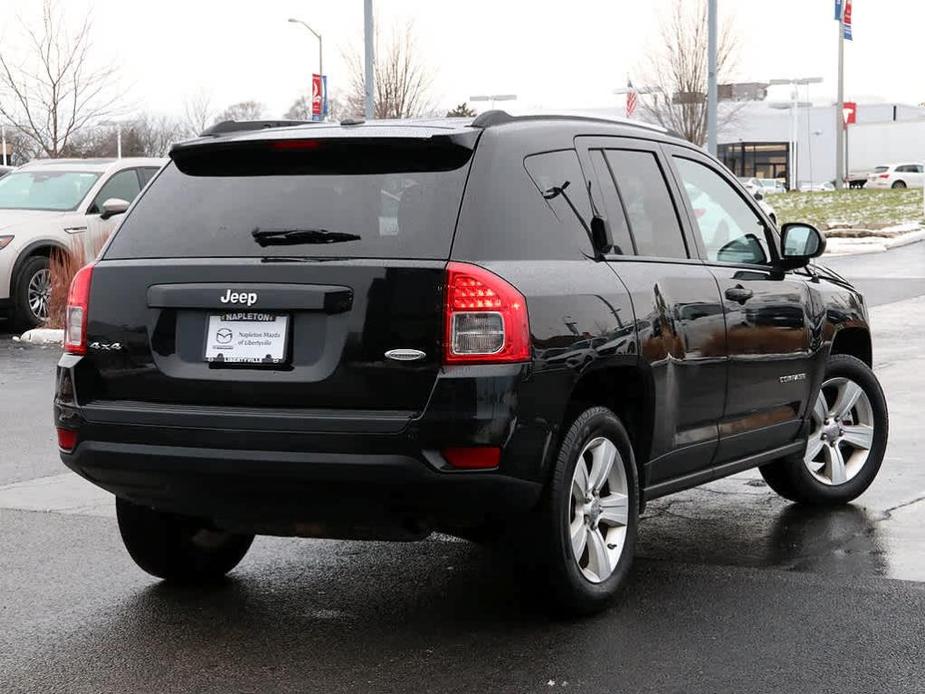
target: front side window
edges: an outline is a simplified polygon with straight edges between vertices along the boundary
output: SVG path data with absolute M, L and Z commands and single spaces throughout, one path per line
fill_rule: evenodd
M 94 203 L 88 210 L 88 214 L 100 213 L 102 206 L 106 200 L 115 198 L 131 203 L 140 191 L 139 181 L 135 169 L 129 169 L 118 172 L 105 183 L 97 194 Z
M 695 230 L 700 236 L 708 260 L 712 261 L 753 264 L 765 264 L 769 260 L 766 247 L 764 223 L 732 186 L 716 172 L 701 163 L 686 158 L 676 157 L 674 159 L 696 222 Z
M 68 211 L 76 209 L 100 175 L 92 172 L 79 172 L 27 170 L 11 173 L 0 178 L 0 209 L 23 209 L 57 211 Z

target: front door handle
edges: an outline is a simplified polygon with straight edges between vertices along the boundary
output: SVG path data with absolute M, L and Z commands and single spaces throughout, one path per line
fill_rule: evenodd
M 740 285 L 739 285 L 725 289 L 725 297 L 729 300 L 738 302 L 738 303 L 743 304 L 754 295 L 753 290 L 745 288 Z

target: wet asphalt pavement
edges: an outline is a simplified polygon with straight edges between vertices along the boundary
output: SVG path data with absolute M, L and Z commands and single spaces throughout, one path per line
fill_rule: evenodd
M 433 691 L 922 692 L 925 688 L 925 470 L 918 452 L 924 435 L 919 420 L 925 397 L 925 242 L 883 254 L 830 259 L 826 264 L 858 282 L 874 309 L 875 361 L 891 410 L 891 440 L 882 472 L 870 490 L 853 505 L 834 511 L 809 511 L 777 499 L 752 471 L 651 503 L 644 518 L 633 576 L 618 604 L 599 617 L 575 622 L 551 621 L 535 604 L 528 589 L 488 552 L 468 543 L 438 536 L 414 545 L 261 538 L 225 584 L 212 591 L 163 587 L 139 571 L 123 551 L 107 499 L 99 495 L 55 512 L 41 512 L 42 480 L 73 482 L 57 459 L 49 409 L 57 350 L 18 346 L 0 333 L 0 390 L 4 428 L 0 443 L 0 692 L 248 692 Z

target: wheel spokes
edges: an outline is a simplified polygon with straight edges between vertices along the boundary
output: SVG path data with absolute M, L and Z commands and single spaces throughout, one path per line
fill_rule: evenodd
M 846 380 L 838 389 L 836 400 L 832 408 L 832 414 L 838 420 L 843 420 L 848 416 L 862 394 L 863 390 L 854 381 Z
M 610 555 L 604 538 L 599 528 L 590 530 L 587 534 L 587 546 L 589 551 L 588 570 L 595 574 L 599 580 L 604 580 L 609 577 L 613 569 L 611 563 Z
M 625 494 L 613 493 L 608 496 L 601 499 L 601 514 L 600 519 L 611 525 L 626 526 L 628 521 L 628 498 Z
M 573 553 L 576 560 L 580 559 L 584 552 L 588 538 L 588 528 L 580 514 L 572 520 L 570 527 L 570 535 Z
M 609 477 L 617 454 L 617 450 L 613 443 L 606 439 L 602 439 L 600 444 L 591 451 L 592 459 L 592 466 L 589 478 L 590 488 L 594 493 L 599 492 Z
M 867 450 L 871 449 L 874 432 L 873 427 L 867 425 L 859 424 L 857 425 L 847 425 L 843 427 L 843 440 L 856 448 Z
M 585 502 L 590 490 L 589 480 L 587 468 L 583 457 L 578 460 L 572 482 L 572 497 L 580 504 Z
M 817 433 L 808 441 L 805 457 L 805 462 L 813 462 L 825 444 L 822 439 L 821 434 Z
M 828 413 L 828 405 L 821 389 L 815 401 L 813 412 L 813 419 L 821 425 L 827 417 Z
M 838 445 L 830 445 L 825 447 L 826 470 L 833 485 L 837 485 L 842 484 L 847 481 L 846 463 Z

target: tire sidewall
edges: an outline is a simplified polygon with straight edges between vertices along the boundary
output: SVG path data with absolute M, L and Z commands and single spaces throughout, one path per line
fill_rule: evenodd
M 584 612 L 597 610 L 611 599 L 625 581 L 633 560 L 638 524 L 638 477 L 632 449 L 628 435 L 617 417 L 608 408 L 596 407 L 584 411 L 574 420 L 561 445 L 552 484 L 549 509 L 553 542 L 551 548 L 554 580 L 563 596 L 563 601 L 574 610 Z M 615 569 L 609 578 L 599 584 L 587 580 L 581 572 L 574 557 L 569 532 L 570 517 L 571 481 L 580 453 L 589 441 L 600 436 L 608 438 L 618 449 L 627 479 L 628 507 L 627 528 L 623 550 Z
M 13 299 L 14 303 L 14 319 L 19 327 L 32 328 L 42 325 L 42 321 L 36 318 L 29 305 L 28 296 L 28 288 L 32 279 L 38 272 L 49 268 L 49 258 L 40 255 L 28 258 L 20 269 L 15 279 L 15 283 Z

